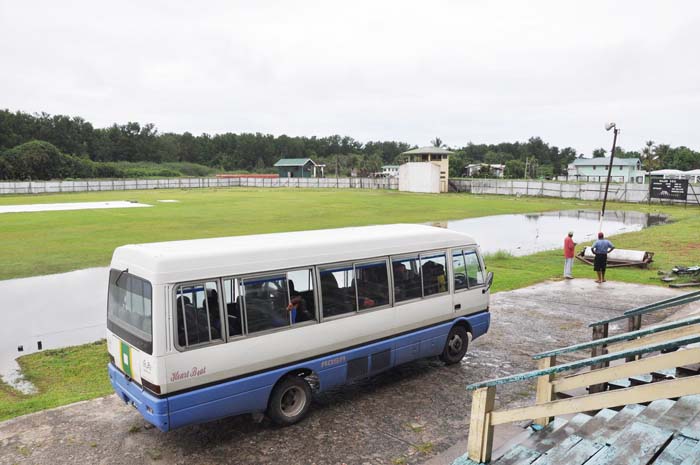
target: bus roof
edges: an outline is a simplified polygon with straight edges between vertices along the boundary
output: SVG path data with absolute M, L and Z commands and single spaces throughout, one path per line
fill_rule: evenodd
M 115 249 L 111 266 L 116 269 L 128 268 L 129 272 L 155 283 L 171 283 L 293 268 L 320 264 L 355 260 L 451 247 L 474 245 L 476 241 L 466 234 L 431 226 L 411 224 L 384 225 L 240 236 L 127 245 Z

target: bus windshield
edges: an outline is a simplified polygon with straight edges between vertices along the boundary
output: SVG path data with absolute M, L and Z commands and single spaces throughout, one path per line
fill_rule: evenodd
M 126 341 L 147 352 L 151 353 L 152 343 L 152 287 L 149 282 L 123 271 L 110 269 L 108 296 L 108 329 Z

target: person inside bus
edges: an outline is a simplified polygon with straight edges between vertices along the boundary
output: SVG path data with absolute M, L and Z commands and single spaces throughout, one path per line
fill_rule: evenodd
M 211 327 L 211 339 L 221 339 L 221 325 L 218 294 L 217 289 L 207 289 L 206 292 L 207 307 L 209 316 L 209 323 Z M 206 320 L 204 325 L 206 329 Z M 210 336 L 207 334 L 206 339 Z
M 287 311 L 289 312 L 291 324 L 299 323 L 313 319 L 312 313 L 307 304 L 305 296 L 300 292 L 296 291 L 293 280 L 289 279 L 288 282 L 290 297 L 290 301 L 287 307 Z M 310 298 L 313 299 L 313 291 L 308 291 L 303 294 L 310 293 Z

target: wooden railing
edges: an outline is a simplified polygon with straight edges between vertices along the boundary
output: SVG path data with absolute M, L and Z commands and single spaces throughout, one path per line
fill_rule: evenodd
M 695 291 L 659 301 L 625 311 L 622 315 L 588 324 L 592 329 L 592 340 L 607 338 L 609 335 L 610 324 L 625 320 L 627 320 L 627 331 L 631 332 L 639 330 L 642 325 L 642 316 L 662 310 L 694 302 L 700 300 L 700 291 Z M 597 345 L 592 348 L 591 355 L 593 357 L 606 353 L 607 349 L 605 345 Z M 590 388 L 590 393 L 600 392 L 604 389 L 604 385 L 595 385 Z M 635 359 L 631 357 L 626 360 L 629 362 Z M 603 365 L 595 368 L 602 368 L 607 365 Z
M 539 365 L 537 370 L 469 385 L 467 389 L 473 391 L 473 395 L 468 446 L 468 458 L 481 464 L 490 461 L 491 457 L 494 425 L 533 419 L 537 425 L 545 426 L 554 416 L 600 409 L 700 393 L 700 382 L 697 377 L 676 379 L 611 391 L 556 400 L 556 393 L 582 387 L 597 385 L 622 378 L 671 368 L 700 363 L 700 348 L 682 348 L 690 344 L 700 343 L 700 317 L 694 317 L 657 326 L 599 339 L 535 355 Z M 508 410 L 494 409 L 497 386 L 537 379 L 536 405 Z M 605 347 L 607 352 L 596 356 L 559 365 L 555 364 L 557 355 L 594 348 Z M 560 378 L 556 376 L 584 368 L 591 370 Z M 609 363 L 616 360 L 631 361 L 610 367 Z M 654 354 L 641 359 L 640 356 Z

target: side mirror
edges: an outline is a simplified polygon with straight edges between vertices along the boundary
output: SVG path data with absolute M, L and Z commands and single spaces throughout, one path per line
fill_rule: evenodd
M 491 285 L 492 287 L 494 277 L 494 273 L 492 272 L 488 272 L 486 282 L 486 286 L 482 293 L 485 293 L 490 290 Z

